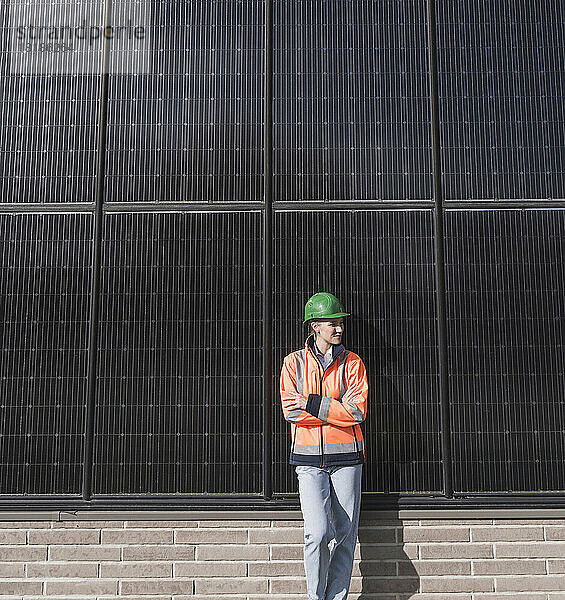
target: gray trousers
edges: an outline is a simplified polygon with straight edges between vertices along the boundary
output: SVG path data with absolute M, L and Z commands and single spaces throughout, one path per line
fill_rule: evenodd
M 299 485 L 300 501 L 304 522 L 304 559 L 308 596 L 309 600 L 346 600 L 349 589 L 357 537 L 361 495 L 362 465 L 326 467 L 296 466 Z

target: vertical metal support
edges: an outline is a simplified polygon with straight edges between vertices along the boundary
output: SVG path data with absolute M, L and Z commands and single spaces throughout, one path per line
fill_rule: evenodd
M 444 219 L 443 194 L 441 183 L 441 164 L 439 114 L 439 98 L 438 81 L 435 0 L 428 0 L 428 29 L 430 72 L 431 117 L 433 162 L 435 241 L 435 270 L 437 286 L 436 301 L 439 371 L 440 380 L 439 384 L 441 417 L 441 441 L 444 494 L 448 497 L 453 497 L 451 438 L 451 426 L 447 354 L 446 300 L 445 277 Z
M 84 500 L 90 500 L 92 495 L 93 465 L 93 448 L 95 405 L 97 386 L 97 371 L 98 357 L 97 346 L 99 322 L 101 249 L 102 245 L 103 213 L 106 139 L 109 68 L 110 40 L 104 36 L 103 45 L 102 68 L 100 82 L 100 104 L 98 150 L 97 177 L 94 220 L 94 246 L 91 291 L 90 314 L 90 329 L 88 353 L 88 366 L 86 400 L 85 431 L 83 459 L 83 473 L 82 496 Z M 106 0 L 104 20 L 105 30 L 111 25 L 111 0 Z
M 263 242 L 263 322 L 264 326 L 263 337 L 264 360 L 263 403 L 263 492 L 264 500 L 270 500 L 272 496 L 272 420 L 273 384 L 272 303 L 273 292 L 272 287 L 272 201 L 272 70 L 273 66 L 272 11 L 272 0 L 265 0 L 265 33 L 264 37 L 265 47 L 264 112 L 264 215 Z

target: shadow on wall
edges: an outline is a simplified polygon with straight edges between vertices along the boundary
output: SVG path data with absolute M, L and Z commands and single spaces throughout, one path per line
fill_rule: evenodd
M 416 356 L 399 356 L 397 351 L 370 322 L 364 321 L 356 324 L 357 331 L 351 337 L 360 341 L 359 348 L 370 347 L 370 352 L 360 351 L 366 366 L 370 391 L 370 401 L 367 419 L 363 425 L 365 442 L 367 449 L 367 462 L 364 475 L 364 491 L 383 494 L 409 493 L 434 490 L 439 483 L 435 481 L 437 460 L 433 456 L 434 449 L 429 444 L 430 437 L 423 430 L 423 425 L 416 416 L 414 408 L 398 389 L 398 382 L 410 376 Z
M 402 521 L 397 519 L 381 520 L 364 520 L 362 516 L 359 525 L 358 543 L 360 552 L 359 569 L 360 573 L 353 575 L 361 575 L 361 594 L 357 600 L 373 599 L 375 593 L 388 594 L 400 594 L 394 598 L 405 600 L 419 591 L 420 581 L 418 574 L 411 561 L 417 556 L 411 556 L 404 548 Z

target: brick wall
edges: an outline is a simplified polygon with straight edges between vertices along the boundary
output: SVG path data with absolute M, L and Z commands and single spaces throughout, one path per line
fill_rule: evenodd
M 27 600 L 46 597 L 59 600 L 71 598 L 149 600 L 217 599 L 274 600 L 306 598 L 302 559 L 302 523 L 296 513 L 270 516 L 262 513 L 254 520 L 203 518 L 166 520 L 162 514 L 155 520 L 140 519 L 134 512 L 118 521 L 112 512 L 89 521 L 86 514 L 49 513 L 48 518 L 34 515 L 38 520 L 0 520 L 0 599 Z M 454 519 L 362 518 L 349 600 L 491 600 L 495 599 L 565 600 L 565 519 Z

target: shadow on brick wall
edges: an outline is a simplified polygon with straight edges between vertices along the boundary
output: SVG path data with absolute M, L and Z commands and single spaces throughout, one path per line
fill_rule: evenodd
M 359 571 L 362 578 L 359 600 L 373 600 L 376 594 L 403 594 L 395 597 L 404 599 L 419 591 L 420 580 L 418 574 L 411 561 L 415 558 L 411 551 L 404 548 L 403 531 L 403 522 L 397 519 L 381 520 L 365 520 L 361 519 L 358 538 L 360 553 Z

